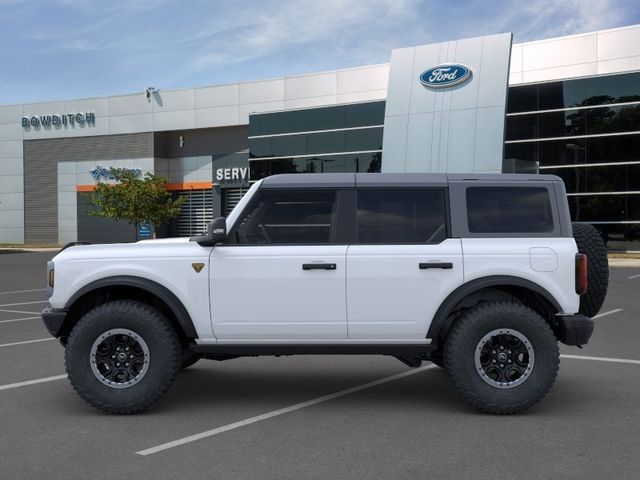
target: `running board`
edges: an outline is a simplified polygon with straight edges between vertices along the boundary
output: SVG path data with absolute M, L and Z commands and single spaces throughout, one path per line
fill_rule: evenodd
M 433 344 L 344 344 L 340 345 L 334 344 L 206 344 L 192 344 L 190 347 L 193 352 L 203 354 L 243 356 L 269 356 L 292 355 L 388 355 L 404 357 L 418 357 L 424 359 L 428 359 L 430 355 L 438 346 Z

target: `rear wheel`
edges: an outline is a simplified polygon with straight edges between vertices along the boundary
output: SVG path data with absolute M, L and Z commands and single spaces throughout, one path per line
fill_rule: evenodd
M 510 414 L 522 412 L 537 403 L 547 394 L 554 382 L 559 368 L 559 352 L 557 342 L 552 330 L 540 315 L 518 302 L 486 302 L 477 305 L 467 311 L 452 327 L 445 341 L 444 359 L 447 373 L 454 387 L 474 407 L 484 412 L 499 414 Z
M 145 303 L 129 300 L 118 300 L 101 305 L 88 312 L 74 327 L 69 337 L 65 352 L 65 362 L 69 380 L 76 391 L 87 403 L 108 413 L 129 414 L 145 410 L 162 397 L 172 384 L 180 367 L 182 351 L 177 333 L 171 324 L 161 312 Z

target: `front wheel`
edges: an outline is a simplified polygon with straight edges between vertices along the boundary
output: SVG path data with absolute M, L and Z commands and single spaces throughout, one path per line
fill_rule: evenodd
M 474 407 L 484 412 L 499 414 L 510 414 L 522 412 L 537 403 L 548 393 L 556 378 L 559 366 L 559 349 L 554 333 L 544 319 L 536 312 L 517 302 L 486 302 L 469 309 L 452 327 L 445 341 L 445 367 L 450 380 L 456 390 Z
M 76 392 L 88 403 L 94 407 L 109 413 L 120 414 L 131 414 L 145 410 L 162 397 L 172 384 L 181 365 L 182 352 L 179 338 L 174 328 L 162 313 L 148 304 L 131 300 L 119 300 L 100 305 L 84 315 L 74 327 L 68 339 L 65 352 L 65 362 L 69 380 Z

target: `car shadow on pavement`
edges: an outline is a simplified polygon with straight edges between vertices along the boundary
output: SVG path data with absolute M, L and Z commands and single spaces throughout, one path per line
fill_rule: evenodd
M 277 409 L 369 383 L 389 375 L 384 373 L 376 376 L 366 371 L 341 372 L 310 370 L 279 371 L 271 370 L 257 372 L 249 370 L 240 371 L 236 369 L 226 371 L 221 365 L 215 368 L 197 367 L 182 372 L 168 394 L 156 408 L 171 410 L 183 410 L 191 412 L 200 409 L 206 410 L 214 406 L 234 405 L 239 407 L 259 404 L 262 409 Z M 404 378 L 346 395 L 340 399 L 350 399 L 358 404 L 365 398 L 369 407 L 376 406 L 387 408 L 392 404 L 399 408 L 421 408 L 460 412 L 471 411 L 452 388 L 442 368 L 434 368 Z

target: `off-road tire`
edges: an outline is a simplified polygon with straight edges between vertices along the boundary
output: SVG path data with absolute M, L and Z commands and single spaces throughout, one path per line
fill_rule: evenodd
M 469 309 L 454 323 L 445 340 L 444 358 L 446 371 L 451 383 L 467 402 L 482 412 L 496 414 L 513 414 L 523 412 L 538 402 L 549 392 L 556 378 L 559 366 L 559 349 L 555 335 L 544 319 L 537 313 L 520 303 L 508 301 L 482 302 Z M 509 329 L 517 331 L 524 335 L 530 342 L 535 355 L 534 365 L 528 377 L 520 384 L 511 388 L 503 389 L 492 386 L 482 379 L 476 368 L 474 361 L 475 352 L 482 337 L 497 329 Z
M 117 300 L 100 305 L 86 313 L 74 327 L 69 336 L 65 352 L 65 364 L 69 380 L 78 395 L 93 407 L 112 414 L 131 414 L 143 411 L 163 397 L 174 381 L 181 364 L 182 352 L 179 338 L 173 326 L 160 311 L 145 303 L 131 300 Z M 145 375 L 138 383 L 122 389 L 114 389 L 101 382 L 91 369 L 90 354 L 92 346 L 99 337 L 111 329 L 127 329 L 133 331 L 143 339 L 149 350 L 149 365 Z
M 598 232 L 596 228 L 589 224 L 581 223 L 572 223 L 573 235 L 580 253 L 586 254 L 588 258 L 588 285 L 587 292 L 580 297 L 580 302 L 579 313 L 591 317 L 595 316 L 600 310 L 604 302 L 607 293 L 609 277 L 609 273 L 608 260 L 606 248 L 601 236 Z

